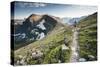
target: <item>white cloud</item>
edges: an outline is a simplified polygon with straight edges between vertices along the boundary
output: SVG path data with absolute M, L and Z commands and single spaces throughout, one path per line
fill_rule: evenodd
M 48 4 L 42 3 L 34 3 L 32 4 L 36 7 L 44 7 Z
M 44 7 L 48 4 L 36 2 L 33 3 L 29 2 L 31 3 L 27 2 L 18 2 L 14 4 L 21 7 Z

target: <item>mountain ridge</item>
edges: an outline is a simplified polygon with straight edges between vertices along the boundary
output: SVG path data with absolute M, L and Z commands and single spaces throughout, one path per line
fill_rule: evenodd
M 17 27 L 13 30 L 16 31 L 14 33 L 15 43 L 19 43 L 20 44 L 22 42 L 27 42 L 28 39 L 28 43 L 30 39 L 30 42 L 37 40 L 39 40 L 43 38 L 49 33 L 57 26 L 65 26 L 61 23 L 60 22 L 60 18 L 54 16 L 44 15 L 31 14 L 31 15 L 22 22 L 22 24 L 17 26 L 16 24 L 15 27 Z

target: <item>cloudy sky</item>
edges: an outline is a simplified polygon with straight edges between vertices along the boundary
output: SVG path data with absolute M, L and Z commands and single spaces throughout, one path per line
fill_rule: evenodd
M 95 12 L 97 12 L 97 7 L 95 6 L 79 5 L 75 5 L 67 4 L 53 4 L 39 3 L 34 3 L 20 2 L 15 2 L 15 7 L 14 18 L 17 19 L 23 19 L 28 17 L 29 15 L 34 14 L 47 14 L 59 17 L 63 18 L 61 17 L 78 17 L 87 15 L 91 14 Z

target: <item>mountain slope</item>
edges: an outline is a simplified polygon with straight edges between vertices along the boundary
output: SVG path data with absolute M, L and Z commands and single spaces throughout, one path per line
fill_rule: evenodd
M 60 24 L 58 19 L 60 18 L 55 19 L 57 18 L 52 16 L 46 15 L 39 15 L 33 14 L 31 15 L 27 18 L 25 19 L 27 20 L 23 21 L 23 24 L 19 25 L 15 25 L 13 26 L 17 28 L 14 28 L 14 35 L 13 33 L 14 39 L 14 45 L 15 43 L 14 49 L 17 49 L 23 46 L 25 46 L 25 45 L 37 40 L 41 40 L 43 38 L 57 26 L 63 25 L 61 23 Z
M 80 34 L 79 38 L 80 50 L 80 58 L 83 58 L 87 61 L 92 61 L 97 59 L 97 13 L 93 13 L 95 14 L 90 15 L 84 19 L 80 21 L 78 25 L 76 26 L 80 28 L 80 33 L 79 36 Z
M 44 38 L 38 41 L 36 41 L 26 46 L 14 51 L 15 55 L 15 65 L 18 60 L 16 59 L 18 59 L 20 55 L 24 57 L 27 57 L 27 54 L 29 58 L 30 56 L 31 58 L 31 54 L 37 51 L 39 51 L 43 53 L 43 55 L 41 59 L 41 60 L 38 59 L 34 60 L 36 59 L 32 60 L 30 57 L 29 60 L 31 61 L 27 61 L 27 64 L 40 64 L 45 63 L 43 64 L 52 63 L 58 63 L 59 61 L 62 62 L 68 62 L 69 61 L 70 53 L 71 52 L 70 49 L 66 50 L 63 50 L 61 53 L 62 48 L 61 50 L 63 43 L 64 45 L 64 39 L 66 34 L 68 41 L 68 46 L 70 46 L 72 33 L 71 30 L 68 29 L 71 27 L 65 27 L 63 26 L 61 27 L 62 26 L 55 28 L 51 33 Z M 40 61 L 41 61 L 42 62 L 37 62 Z M 28 58 L 24 58 L 27 59 L 28 59 Z M 30 55 L 28 55 L 29 53 Z M 62 59 L 61 57 L 62 55 Z
M 14 50 L 14 56 L 12 56 L 14 59 L 14 64 L 17 65 L 33 64 L 40 64 L 44 63 L 42 64 L 53 63 L 58 63 L 69 62 L 70 55 L 71 51 L 70 49 L 71 39 L 72 33 L 71 29 L 72 29 L 70 26 L 62 24 L 60 20 L 60 18 L 52 16 L 47 15 L 43 15 L 42 18 L 43 21 L 45 18 L 45 22 L 46 20 L 45 24 L 42 24 L 43 25 L 44 25 L 43 29 L 47 28 L 46 29 L 45 31 L 44 34 L 45 32 L 45 37 L 41 39 L 34 41 L 30 43 L 26 44 L 27 45 L 19 48 L 20 49 Z M 41 25 L 37 24 L 40 22 L 36 22 L 37 20 L 35 19 L 35 24 L 33 21 L 33 27 L 38 25 L 39 26 L 40 26 L 42 25 L 40 24 Z M 66 40 L 68 41 L 66 46 L 64 46 L 65 42 L 64 39 L 68 39 Z M 26 22 L 26 20 L 23 25 L 27 28 L 25 28 L 26 32 L 27 30 L 28 25 L 27 27 L 25 26 Z M 18 31 L 19 33 L 21 28 L 17 28 L 19 29 Z M 33 28 L 31 29 L 35 29 L 37 28 Z M 31 24 L 32 25 L 31 23 L 29 26 L 29 28 Z M 28 20 L 30 18 L 29 16 Z

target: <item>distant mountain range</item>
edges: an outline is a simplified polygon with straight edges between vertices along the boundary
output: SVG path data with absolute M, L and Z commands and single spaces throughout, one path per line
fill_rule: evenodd
M 73 25 L 75 21 L 76 23 L 77 21 L 77 23 L 81 20 L 87 17 L 88 16 L 81 16 L 83 17 L 78 17 L 72 18 L 66 17 L 62 18 L 63 23 L 68 23 L 66 24 Z

